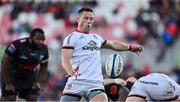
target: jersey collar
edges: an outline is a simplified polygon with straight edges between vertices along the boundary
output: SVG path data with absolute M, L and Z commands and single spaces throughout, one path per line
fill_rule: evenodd
M 85 33 L 81 31 L 78 29 L 77 29 L 74 31 L 85 34 L 89 34 L 90 33 Z

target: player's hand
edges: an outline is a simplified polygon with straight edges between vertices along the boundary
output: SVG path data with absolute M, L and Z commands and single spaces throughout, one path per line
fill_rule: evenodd
M 39 82 L 34 82 L 36 83 L 33 83 L 32 89 L 36 90 L 40 90 L 41 87 Z
M 142 51 L 143 53 L 143 46 L 136 44 L 131 44 L 130 43 L 129 48 L 130 51 L 135 53 L 139 55 Z
M 10 91 L 16 92 L 15 91 L 15 87 L 11 84 L 6 84 L 5 86 L 5 90 Z
M 72 68 L 68 70 L 67 71 L 68 75 L 65 76 L 68 77 L 72 77 L 73 75 L 77 76 L 79 76 L 75 74 L 77 73 L 79 69 L 79 65 L 78 67 L 74 69 Z
M 120 86 L 125 86 L 126 85 L 126 81 L 122 79 L 118 78 L 113 80 L 115 80 L 115 83 L 122 85 Z
M 126 81 L 126 82 L 130 81 L 128 82 L 134 83 L 138 80 L 134 77 L 129 77 Z
M 75 70 L 71 68 L 72 69 L 68 69 L 67 72 L 66 78 L 67 77 L 71 77 L 75 74 Z

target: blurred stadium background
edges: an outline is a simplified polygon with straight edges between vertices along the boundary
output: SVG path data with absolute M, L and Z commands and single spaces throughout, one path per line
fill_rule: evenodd
M 94 11 L 96 16 L 95 21 L 93 28 L 90 32 L 96 32 L 102 36 L 106 39 L 114 39 L 131 43 L 135 42 L 144 45 L 144 52 L 139 56 L 135 54 L 128 52 L 116 52 L 109 50 L 102 50 L 102 63 L 104 64 L 107 57 L 112 53 L 118 53 L 123 57 L 125 65 L 123 72 L 120 76 L 125 79 L 130 76 L 136 76 L 137 78 L 143 75 L 153 72 L 160 72 L 168 74 L 172 78 L 180 84 L 180 36 L 179 38 L 180 30 L 180 0 L 1 0 L 0 3 L 0 60 L 1 60 L 6 46 L 10 41 L 27 36 L 32 28 L 38 27 L 43 28 L 46 34 L 46 42 L 48 45 L 50 53 L 50 59 L 49 63 L 48 72 L 43 84 L 39 100 L 44 101 L 58 101 L 66 81 L 65 73 L 61 66 L 61 46 L 63 38 L 70 32 L 74 30 L 76 26 L 76 13 L 80 7 L 91 7 Z

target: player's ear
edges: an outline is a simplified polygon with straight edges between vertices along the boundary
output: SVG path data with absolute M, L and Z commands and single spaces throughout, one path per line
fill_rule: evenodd
M 32 42 L 32 37 L 29 37 L 29 43 L 32 44 L 33 40 Z
M 79 19 L 79 18 L 77 15 L 76 20 L 77 23 Z
M 76 18 L 76 21 L 79 22 L 80 17 L 79 13 Z

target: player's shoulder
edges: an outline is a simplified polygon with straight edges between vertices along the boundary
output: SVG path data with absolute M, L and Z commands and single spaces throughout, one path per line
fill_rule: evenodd
M 17 39 L 11 42 L 14 44 L 21 44 L 28 43 L 28 38 L 26 37 L 27 38 L 23 38 Z
M 48 50 L 48 47 L 45 43 L 42 47 L 43 48 L 41 49 Z
M 96 38 L 102 38 L 102 36 L 96 33 L 91 33 L 92 36 Z
M 79 32 L 73 31 L 74 32 L 70 32 L 65 38 L 66 39 L 73 39 L 71 38 L 75 39 L 79 37 L 80 36 Z

